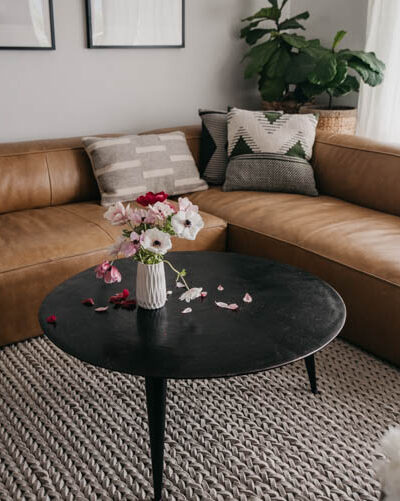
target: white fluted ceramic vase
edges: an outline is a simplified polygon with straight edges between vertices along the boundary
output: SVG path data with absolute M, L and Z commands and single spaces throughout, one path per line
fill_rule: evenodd
M 152 310 L 162 308 L 165 304 L 167 299 L 166 286 L 164 263 L 163 262 L 157 263 L 159 264 L 148 265 L 138 262 L 137 267 L 136 292 L 136 299 L 138 306 L 148 310 Z

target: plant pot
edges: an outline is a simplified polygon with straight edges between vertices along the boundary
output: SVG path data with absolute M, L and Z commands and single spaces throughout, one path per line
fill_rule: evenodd
M 286 100 L 284 101 L 271 101 L 273 102 L 266 101 L 262 101 L 262 109 L 266 111 L 272 110 L 275 111 L 282 111 L 289 114 L 295 114 L 299 113 L 299 110 L 303 104 L 298 102 L 294 100 Z
M 165 305 L 167 298 L 164 262 L 152 265 L 148 265 L 138 262 L 137 268 L 136 291 L 136 300 L 139 307 L 149 310 L 152 310 L 161 308 Z
M 318 131 L 336 134 L 349 134 L 354 135 L 356 131 L 357 121 L 357 109 L 351 107 L 336 109 L 328 109 L 324 107 L 319 107 L 315 105 L 305 105 L 300 108 L 299 112 L 303 114 L 308 113 L 319 113 L 319 120 L 317 129 Z

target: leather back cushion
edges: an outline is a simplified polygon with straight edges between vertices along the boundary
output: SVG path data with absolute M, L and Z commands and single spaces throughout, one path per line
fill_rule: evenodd
M 400 145 L 384 144 L 357 136 L 320 134 L 315 142 L 313 162 L 317 184 L 320 193 L 336 197 L 365 207 L 400 216 Z
M 68 139 L 0 144 L 0 213 L 43 207 L 87 200 L 99 199 L 98 189 L 92 171 L 89 159 L 83 149 L 79 138 Z

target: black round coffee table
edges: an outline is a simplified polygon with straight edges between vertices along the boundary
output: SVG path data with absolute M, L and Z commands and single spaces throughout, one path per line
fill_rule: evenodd
M 203 252 L 168 253 L 168 259 L 179 269 L 186 268 L 190 286 L 203 287 L 209 294 L 204 300 L 197 299 L 188 305 L 178 299 L 184 289 L 175 288 L 175 277 L 166 265 L 167 287 L 174 292 L 163 309 L 152 311 L 140 309 L 132 311 L 111 308 L 105 313 L 96 313 L 94 308 L 82 305 L 82 300 L 90 297 L 95 300 L 97 306 L 107 306 L 110 296 L 126 288 L 134 292 L 136 267 L 132 260 L 120 260 L 117 265 L 123 276 L 122 284 L 107 285 L 95 278 L 93 268 L 76 275 L 55 288 L 45 299 L 40 309 L 39 320 L 45 333 L 53 343 L 67 353 L 87 363 L 111 370 L 145 377 L 155 500 L 161 500 L 167 380 L 226 377 L 248 374 L 275 368 L 304 358 L 312 391 L 317 392 L 314 355 L 334 339 L 342 329 L 346 314 L 344 303 L 338 293 L 328 284 L 306 272 L 268 260 L 229 253 Z M 222 309 L 216 306 L 215 301 L 239 304 L 239 311 Z M 58 322 L 54 325 L 47 324 L 46 317 L 55 314 Z M 247 291 L 254 300 L 250 304 L 241 301 Z M 189 305 L 193 312 L 186 314 L 181 312 Z M 225 288 L 222 292 L 217 289 L 220 284 Z

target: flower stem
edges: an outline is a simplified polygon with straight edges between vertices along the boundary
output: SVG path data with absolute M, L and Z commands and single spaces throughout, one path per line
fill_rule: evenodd
M 182 277 L 182 272 L 179 272 L 169 261 L 164 259 L 164 262 L 169 265 L 170 268 L 177 274 L 176 281 L 181 280 L 185 286 L 188 291 L 190 288 L 187 283 L 183 276 Z

